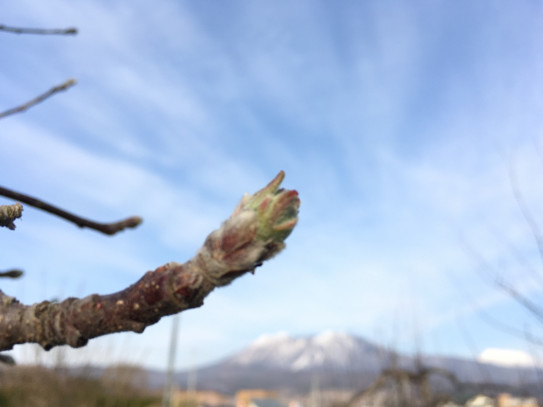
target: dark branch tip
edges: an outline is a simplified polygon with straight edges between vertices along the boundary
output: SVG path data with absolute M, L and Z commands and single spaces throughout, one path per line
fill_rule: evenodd
M 13 279 L 21 277 L 23 275 L 23 271 L 19 269 L 13 269 L 4 272 L 0 272 L 0 278 L 4 277 L 5 278 L 13 278 Z

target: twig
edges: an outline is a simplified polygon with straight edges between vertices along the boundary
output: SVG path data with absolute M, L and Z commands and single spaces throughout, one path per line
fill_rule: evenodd
M 72 27 L 65 29 L 48 29 L 30 28 L 12 27 L 4 25 L 0 25 L 0 31 L 3 31 L 11 33 L 20 34 L 28 34 L 51 35 L 76 35 L 78 32 L 77 28 Z
M 0 227 L 6 227 L 10 229 L 10 230 L 14 230 L 15 228 L 14 220 L 22 216 L 23 207 L 20 203 L 16 203 L 12 205 L 0 205 Z
M 543 340 L 534 336 L 525 330 L 519 329 L 513 326 L 503 322 L 497 319 L 492 315 L 482 310 L 479 310 L 478 315 L 483 321 L 508 334 L 519 338 L 527 340 L 531 344 L 539 346 L 543 346 Z
M 504 278 L 499 276 L 498 272 L 485 260 L 483 256 L 478 253 L 464 241 L 463 244 L 465 249 L 471 257 L 479 263 L 480 267 L 486 270 L 493 281 L 492 282 L 530 313 L 529 314 L 540 322 L 543 322 L 543 309 L 536 304 L 523 294 L 513 287 L 512 283 L 507 282 Z M 505 332 L 515 335 L 523 337 L 536 344 L 536 340 L 532 338 L 527 338 L 526 333 L 497 319 L 484 314 L 482 310 L 479 310 L 479 315 L 488 322 Z
M 516 202 L 526 223 L 528 226 L 536 243 L 540 259 L 543 263 L 543 236 L 536 221 L 533 216 L 526 203 L 518 185 L 515 174 L 512 164 L 509 164 L 509 178 L 512 191 Z
M 82 228 L 90 228 L 108 235 L 112 235 L 127 228 L 136 228 L 143 220 L 137 216 L 133 216 L 118 222 L 110 223 L 99 223 L 78 216 L 45 202 L 33 197 L 20 193 L 11 190 L 0 186 L 0 195 L 12 199 L 19 201 L 52 214 L 60 217 L 68 221 L 73 223 Z
M 528 310 L 531 315 L 541 323 L 543 324 L 543 309 L 531 300 L 526 296 L 522 294 L 510 285 L 503 281 L 498 279 L 496 283 L 500 288 L 508 294 L 527 310 Z
M 13 278 L 13 279 L 21 277 L 23 275 L 23 271 L 18 269 L 11 269 L 11 270 L 0 272 L 0 278 Z
M 91 295 L 81 299 L 69 298 L 59 303 L 46 301 L 29 306 L 23 304 L 0 291 L 0 350 L 10 350 L 15 344 L 28 343 L 38 343 L 46 349 L 65 344 L 75 347 L 84 346 L 89 339 L 115 332 L 130 331 L 141 333 L 148 326 L 157 322 L 161 317 L 201 306 L 204 298 L 216 287 L 227 285 L 236 278 L 256 268 L 286 247 L 284 241 L 296 225 L 299 203 L 297 191 L 278 189 L 285 173 L 281 172 L 268 186 L 251 196 L 245 195 L 229 219 L 207 237 L 203 246 L 192 259 L 183 264 L 169 263 L 145 274 L 139 281 L 122 291 L 109 295 Z
M 23 112 L 29 108 L 39 103 L 53 95 L 58 92 L 67 90 L 70 87 L 76 84 L 76 79 L 70 79 L 65 82 L 59 85 L 52 88 L 44 94 L 40 95 L 24 104 L 14 108 L 9 109 L 3 112 L 0 112 L 0 119 L 13 114 Z

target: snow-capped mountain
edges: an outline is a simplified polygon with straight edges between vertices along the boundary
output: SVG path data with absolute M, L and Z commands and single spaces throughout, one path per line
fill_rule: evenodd
M 322 386 L 329 388 L 351 388 L 356 384 L 370 384 L 375 375 L 385 366 L 390 365 L 390 352 L 363 339 L 344 333 L 328 331 L 315 336 L 293 337 L 283 333 L 262 336 L 241 351 L 212 365 L 199 369 L 197 373 L 201 387 L 231 393 L 241 388 L 288 389 L 294 391 L 309 392 L 313 380 L 317 379 Z M 177 377 L 181 384 L 187 379 L 187 373 L 181 373 Z
M 285 333 L 263 335 L 242 351 L 225 360 L 224 363 L 231 366 L 263 367 L 297 371 L 312 370 L 322 368 L 337 370 L 349 369 L 364 370 L 383 364 L 383 359 L 388 355 L 383 349 L 362 339 L 340 332 L 328 331 L 312 337 L 291 337 Z
M 316 379 L 320 387 L 330 389 L 359 389 L 369 386 L 383 369 L 392 368 L 415 369 L 421 361 L 424 366 L 444 369 L 456 375 L 459 380 L 466 383 L 498 383 L 510 385 L 519 385 L 523 383 L 538 383 L 538 375 L 543 375 L 543 370 L 536 371 L 532 368 L 510 368 L 482 363 L 474 360 L 437 356 L 424 356 L 422 360 L 396 353 L 358 337 L 344 333 L 328 331 L 315 336 L 299 337 L 292 337 L 284 333 L 269 335 L 263 335 L 243 350 L 221 361 L 197 370 L 199 388 L 214 390 L 232 394 L 239 389 L 248 388 L 280 389 L 300 393 L 309 392 Z M 188 379 L 188 372 L 176 375 L 179 384 L 182 388 Z

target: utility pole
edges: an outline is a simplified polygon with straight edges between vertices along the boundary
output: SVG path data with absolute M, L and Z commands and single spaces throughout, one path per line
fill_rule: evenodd
M 196 390 L 197 376 L 197 370 L 195 362 L 195 356 L 196 351 L 192 348 L 191 355 L 191 361 L 190 366 L 187 377 L 187 393 L 189 397 L 195 397 Z
M 171 407 L 173 386 L 173 382 L 175 362 L 176 355 L 177 341 L 179 326 L 179 321 L 181 315 L 177 314 L 172 317 L 172 326 L 170 340 L 170 345 L 168 355 L 168 361 L 166 378 L 164 386 L 162 402 L 162 407 Z
M 312 377 L 311 384 L 311 399 L 310 403 L 311 407 L 320 407 L 321 405 L 321 397 L 320 392 L 319 377 L 317 373 L 314 373 Z

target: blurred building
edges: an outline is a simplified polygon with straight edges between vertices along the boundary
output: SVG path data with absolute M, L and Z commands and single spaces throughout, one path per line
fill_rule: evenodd
M 539 407 L 538 401 L 534 398 L 530 397 L 531 398 L 524 398 L 514 397 L 507 393 L 502 393 L 497 398 L 497 402 L 496 406 L 499 407 Z
M 495 399 L 484 395 L 479 395 L 475 396 L 466 402 L 465 406 L 468 407 L 539 407 L 538 401 L 534 398 L 526 398 L 514 397 L 507 393 L 503 393 L 498 395 Z
M 236 393 L 236 407 L 287 407 L 288 405 L 279 399 L 277 392 L 267 390 L 257 389 L 252 389 L 248 390 L 241 390 Z
M 176 407 L 234 407 L 234 399 L 226 395 L 213 391 L 186 391 L 176 390 L 172 396 L 172 405 Z

